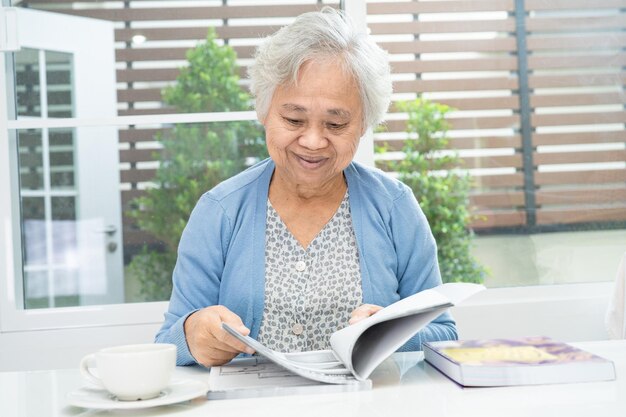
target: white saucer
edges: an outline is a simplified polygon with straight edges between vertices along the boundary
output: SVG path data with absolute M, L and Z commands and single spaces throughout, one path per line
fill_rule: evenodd
M 206 395 L 208 388 L 208 384 L 202 381 L 189 379 L 185 380 L 173 381 L 169 386 L 164 389 L 158 397 L 149 400 L 127 401 L 120 401 L 106 390 L 84 387 L 70 393 L 66 396 L 69 405 L 86 408 L 101 409 L 136 409 L 153 407 L 171 404 L 188 400 L 201 396 Z

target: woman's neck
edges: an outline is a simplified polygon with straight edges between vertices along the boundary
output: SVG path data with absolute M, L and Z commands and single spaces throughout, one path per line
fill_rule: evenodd
M 347 187 L 345 180 L 342 174 L 325 186 L 314 189 L 292 185 L 284 184 L 275 172 L 270 184 L 269 193 L 269 200 L 287 228 L 305 250 L 311 242 L 334 215 L 341 203 L 346 193 Z
M 269 198 L 273 205 L 279 204 L 300 205 L 309 205 L 326 204 L 335 205 L 337 201 L 341 201 L 346 192 L 347 186 L 346 181 L 342 173 L 329 181 L 319 186 L 313 187 L 303 184 L 297 184 L 286 181 L 275 171 L 270 182 L 269 193 Z

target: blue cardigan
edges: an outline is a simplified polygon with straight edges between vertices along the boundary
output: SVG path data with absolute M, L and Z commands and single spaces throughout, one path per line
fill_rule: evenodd
M 156 336 L 156 342 L 177 344 L 177 365 L 195 364 L 185 339 L 184 322 L 189 314 L 208 306 L 222 304 L 238 315 L 250 330 L 253 338 L 257 338 L 264 310 L 265 244 L 266 215 L 269 185 L 275 165 L 271 159 L 267 159 L 223 182 L 202 196 L 192 213 L 180 241 L 177 261 L 173 275 L 173 290 L 163 326 Z M 425 217 L 411 191 L 407 186 L 379 171 L 353 162 L 343 171 L 347 181 L 352 219 L 358 247 L 362 280 L 363 303 L 385 306 L 418 292 L 441 284 L 435 242 Z M 445 313 L 427 326 L 400 349 L 405 351 L 420 350 L 423 341 L 457 339 L 455 323 L 449 314 Z

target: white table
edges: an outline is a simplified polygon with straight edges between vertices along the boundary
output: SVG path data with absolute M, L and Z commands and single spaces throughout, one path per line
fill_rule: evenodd
M 83 383 L 77 369 L 69 369 L 35 372 L 0 372 L 0 417 L 90 416 L 175 416 L 179 417 L 200 416 L 241 417 L 256 416 L 317 417 L 416 416 L 420 417 L 453 416 L 508 417 L 523 416 L 542 417 L 595 417 L 626 416 L 626 341 L 578 342 L 577 346 L 613 360 L 616 364 L 617 380 L 610 382 L 492 388 L 461 388 L 443 376 L 435 369 L 423 361 L 421 353 L 396 354 L 378 368 L 373 376 L 374 388 L 369 391 L 210 401 L 201 398 L 177 404 L 141 410 L 90 410 L 68 406 L 65 399 L 67 393 L 81 387 Z M 208 370 L 196 368 L 177 368 L 175 378 L 196 378 L 208 380 Z M 397 369 L 408 366 L 408 370 L 401 377 Z

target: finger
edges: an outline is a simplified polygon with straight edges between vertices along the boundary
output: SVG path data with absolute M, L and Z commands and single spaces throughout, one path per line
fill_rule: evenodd
M 244 352 L 250 354 L 255 353 L 255 350 L 243 343 L 233 336 L 228 333 L 224 329 L 220 328 L 213 336 L 215 337 L 217 342 L 216 346 L 223 350 L 237 353 Z
M 382 307 L 380 306 L 368 304 L 363 304 L 365 305 L 360 306 L 353 311 L 349 320 L 350 325 L 354 324 L 364 319 L 369 317 L 382 309 Z
M 207 333 L 197 341 L 200 347 L 199 349 L 195 349 L 192 353 L 197 362 L 207 367 L 225 364 L 238 355 L 241 351 L 234 348 L 217 340 L 214 335 L 210 333 Z
M 229 362 L 238 355 L 237 353 L 229 352 L 215 348 L 206 352 L 202 359 L 202 364 L 207 367 L 214 366 L 222 365 Z
M 217 311 L 219 315 L 221 322 L 227 324 L 241 334 L 245 336 L 249 335 L 250 331 L 243 323 L 240 317 L 225 307 L 221 306 L 221 308 Z M 221 329 L 221 323 L 220 326 Z
M 368 317 L 370 317 L 366 315 L 355 315 L 349 319 L 349 324 L 352 325 Z
M 218 348 L 225 351 L 238 353 L 243 352 L 250 354 L 255 352 L 253 349 L 241 342 L 222 328 L 222 323 L 226 323 L 241 334 L 247 336 L 251 331 L 244 325 L 239 316 L 229 310 L 225 307 L 221 306 L 222 307 L 216 310 L 218 314 L 217 322 L 213 323 L 216 327 L 212 327 L 212 336 L 216 339 Z
M 369 304 L 363 304 L 352 311 L 351 316 L 369 316 L 382 309 L 382 307 L 377 305 Z
M 361 305 L 354 309 L 353 312 L 365 311 L 370 310 L 380 309 L 381 307 L 377 305 L 373 304 L 361 304 Z

